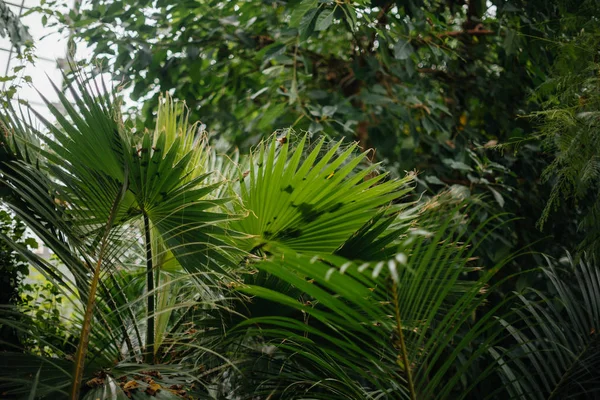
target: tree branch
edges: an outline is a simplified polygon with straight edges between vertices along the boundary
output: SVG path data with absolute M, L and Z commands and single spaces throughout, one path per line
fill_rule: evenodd
M 460 31 L 449 31 L 441 33 L 436 35 L 437 38 L 453 37 L 457 37 L 463 35 L 480 36 L 493 35 L 497 33 L 491 30 L 485 29 L 482 24 L 478 24 L 472 29 L 468 29 Z

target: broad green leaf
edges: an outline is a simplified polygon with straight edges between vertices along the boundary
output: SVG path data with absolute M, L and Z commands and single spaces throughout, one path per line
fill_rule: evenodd
M 298 27 L 301 39 L 305 40 L 310 37 L 315 29 L 315 25 L 319 15 L 323 9 L 320 8 L 313 8 L 304 15 Z
M 315 26 L 315 30 L 318 31 L 323 31 L 329 28 L 333 21 L 333 17 L 334 15 L 335 9 L 331 9 L 330 11 L 329 9 L 322 12 L 321 12 L 317 19 Z
M 318 0 L 302 0 L 293 10 L 291 16 L 289 25 L 292 27 L 299 27 L 302 20 L 306 13 L 313 9 L 317 7 Z
M 454 160 L 452 159 L 442 159 L 443 163 L 449 166 L 451 169 L 465 171 L 472 171 L 472 168 L 468 165 L 463 162 Z
M 503 208 L 505 203 L 505 201 L 502 195 L 496 190 L 491 187 L 488 186 L 489 191 L 490 190 L 499 206 Z

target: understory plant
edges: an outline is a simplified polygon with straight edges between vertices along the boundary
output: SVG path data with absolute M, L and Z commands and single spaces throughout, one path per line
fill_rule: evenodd
M 80 77 L 69 88 L 73 102 L 57 90 L 64 112 L 45 101 L 57 122 L 6 107 L 0 119 L 5 138 L 2 144 L 1 179 L 7 190 L 1 199 L 58 258 L 60 267 L 5 236 L 1 237 L 49 281 L 74 310 L 65 324 L 67 346 L 48 339 L 25 318 L 10 318 L 21 312 L 17 306 L 3 309 L 0 322 L 48 347 L 52 356 L 37 354 L 26 346 L 1 353 L 0 392 L 6 397 L 93 399 L 160 398 L 265 399 L 417 399 L 484 398 L 492 394 L 533 398 L 534 376 L 523 377 L 524 371 L 565 355 L 549 342 L 560 339 L 536 328 L 560 322 L 527 314 L 533 307 L 531 294 L 493 300 L 494 286 L 503 281 L 496 274 L 511 257 L 491 269 L 482 270 L 474 253 L 498 224 L 495 216 L 472 230 L 472 206 L 438 196 L 425 203 L 408 202 L 405 196 L 413 190 L 414 173 L 395 180 L 352 145 L 284 130 L 259 143 L 249 154 L 216 154 L 200 126 L 188 123 L 185 106 L 166 95 L 161 99 L 154 130 L 138 132 L 120 114 L 118 101 L 108 92 L 94 89 Z M 571 312 L 541 301 L 534 306 L 557 315 Z M 558 289 L 554 295 L 565 303 L 573 293 Z M 588 289 L 585 302 L 573 307 L 595 308 Z M 591 313 L 585 329 L 598 325 L 598 313 Z M 597 276 L 597 268 L 586 264 L 586 274 Z

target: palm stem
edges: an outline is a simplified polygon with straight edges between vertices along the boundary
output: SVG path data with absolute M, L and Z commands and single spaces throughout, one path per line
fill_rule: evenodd
M 109 241 L 109 234 L 117 213 L 118 207 L 127 187 L 127 179 L 125 179 L 121 193 L 115 199 L 111 208 L 109 216 L 100 246 L 87 300 L 83 323 L 82 325 L 80 339 L 75 358 L 75 364 L 70 400 L 79 400 L 80 389 L 82 382 L 90 334 L 97 289 L 100 281 L 100 274 L 103 261 Z
M 145 241 L 146 251 L 146 265 L 147 269 L 146 273 L 147 281 L 147 314 L 146 347 L 146 363 L 152 363 L 154 358 L 154 343 L 155 307 L 154 284 L 154 277 L 151 240 L 149 220 L 147 214 L 144 212 L 143 216 L 144 224 Z
M 407 378 L 410 397 L 411 400 L 416 400 L 416 394 L 409 360 L 406 346 L 403 333 L 402 322 L 400 314 L 399 305 L 397 285 L 395 282 L 393 285 L 393 297 L 395 312 L 396 321 L 400 344 L 401 350 L 401 355 L 403 360 L 404 368 Z
M 91 324 L 95 302 L 95 298 L 101 269 L 101 259 L 99 259 L 96 264 L 94 271 L 86 306 L 86 309 L 82 326 L 80 340 L 77 350 L 75 360 L 75 369 L 71 392 L 71 400 L 78 400 L 85 361 L 91 328 Z

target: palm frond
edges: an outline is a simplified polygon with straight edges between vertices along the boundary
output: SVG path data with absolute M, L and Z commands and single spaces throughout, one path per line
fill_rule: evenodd
M 282 139 L 273 138 L 261 144 L 249 157 L 248 170 L 239 172 L 239 189 L 242 205 L 247 211 L 247 218 L 233 222 L 231 228 L 254 237 L 244 248 L 249 251 L 273 244 L 284 245 L 297 251 L 330 253 L 337 249 L 357 230 L 380 212 L 380 207 L 390 204 L 407 193 L 410 177 L 399 180 L 386 180 L 386 173 L 371 177 L 377 166 L 371 165 L 362 169 L 356 168 L 366 160 L 366 153 L 356 155 L 357 144 L 352 144 L 342 151 L 342 142 L 335 143 L 322 155 L 321 151 L 325 146 L 325 138 L 320 139 L 311 151 L 306 152 L 308 136 L 304 135 L 291 146 L 291 137 Z
M 477 321 L 472 321 L 473 314 L 484 305 L 489 292 L 485 290 L 486 285 L 500 266 L 474 281 L 461 278 L 471 269 L 469 260 L 474 250 L 471 237 L 461 237 L 462 221 L 453 210 L 435 232 L 428 233 L 416 228 L 405 238 L 404 245 L 396 248 L 397 255 L 384 261 L 356 262 L 334 255 L 309 256 L 287 250 L 278 252 L 269 260 L 257 263 L 256 268 L 290 285 L 292 289 L 283 291 L 256 285 L 243 286 L 238 290 L 253 297 L 253 301 L 266 301 L 272 304 L 265 316 L 253 316 L 239 324 L 233 332 L 246 336 L 246 345 L 262 353 L 263 370 L 255 362 L 247 365 L 248 373 L 254 380 L 259 394 L 275 396 L 279 398 L 384 398 L 466 398 L 477 382 L 495 371 L 485 370 L 465 384 L 462 379 L 474 361 L 487 357 L 487 351 L 501 333 L 501 326 L 490 314 Z
M 530 289 L 518 295 L 522 306 L 515 310 L 517 317 L 515 322 L 503 318 L 502 322 L 516 342 L 514 347 L 506 349 L 497 356 L 498 361 L 504 365 L 504 380 L 521 399 L 584 399 L 597 398 L 600 390 L 600 379 L 597 373 L 600 366 L 600 271 L 596 265 L 583 259 L 576 263 L 569 257 L 565 268 L 559 268 L 549 261 L 547 266 L 542 269 L 548 279 L 552 289 L 550 297 L 538 290 Z
M 159 329 L 166 329 L 173 307 L 172 302 L 156 303 L 156 295 L 169 297 L 172 287 L 160 284 L 160 268 L 167 263 L 180 265 L 190 271 L 208 271 L 212 273 L 193 273 L 190 278 L 215 280 L 215 270 L 223 272 L 232 267 L 240 257 L 231 249 L 224 229 L 231 216 L 220 211 L 227 201 L 210 195 L 219 184 L 215 180 L 206 185 L 208 171 L 198 168 L 207 146 L 203 137 L 187 126 L 187 122 L 168 97 L 159 112 L 157 131 L 142 135 L 140 142 L 136 142 L 132 133 L 126 130 L 111 95 L 99 95 L 78 79 L 70 89 L 74 99 L 73 106 L 57 88 L 57 93 L 66 110 L 64 114 L 51 104 L 46 102 L 57 121 L 54 125 L 39 115 L 47 132 L 37 129 L 16 115 L 9 114 L 2 119 L 3 127 L 18 144 L 6 149 L 6 158 L 1 179 L 10 192 L 2 199 L 57 256 L 68 267 L 69 275 L 16 244 L 14 248 L 24 255 L 74 302 L 76 320 L 72 325 L 74 338 L 78 327 L 90 334 L 90 344 L 82 335 L 77 365 L 81 366 L 86 358 L 88 364 L 98 368 L 110 367 L 120 360 L 137 360 L 145 347 L 155 354 L 154 338 L 164 341 L 167 334 L 152 327 L 156 318 L 161 324 Z M 133 297 L 124 294 L 122 274 L 125 257 L 130 253 L 131 243 L 147 243 L 146 251 L 141 254 L 143 260 L 150 262 L 147 274 L 153 281 Z M 84 372 L 80 366 L 74 376 L 73 394 L 81 387 Z M 22 149 L 31 149 L 38 157 L 33 165 Z M 144 339 L 140 334 L 145 327 L 148 332 Z M 146 300 L 149 306 L 146 310 L 140 300 Z M 94 302 L 96 312 L 91 314 Z

